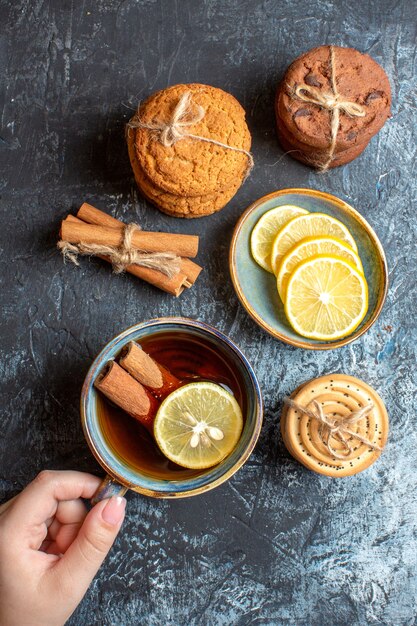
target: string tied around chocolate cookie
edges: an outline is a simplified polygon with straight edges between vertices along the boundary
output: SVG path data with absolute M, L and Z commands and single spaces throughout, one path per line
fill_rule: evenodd
M 249 175 L 254 165 L 254 160 L 252 154 L 248 151 L 242 148 L 235 147 L 211 138 L 205 137 L 188 132 L 187 129 L 201 121 L 204 117 L 206 112 L 203 106 L 192 103 L 192 95 L 190 91 L 186 91 L 179 100 L 169 120 L 165 122 L 145 122 L 141 120 L 138 113 L 133 117 L 131 121 L 127 124 L 128 128 L 138 128 L 147 129 L 156 133 L 159 141 L 164 147 L 170 147 L 179 141 L 188 138 L 197 140 L 219 146 L 225 149 L 245 154 L 248 158 L 248 167 L 245 175 L 245 179 Z M 193 112 L 192 104 L 195 107 Z
M 330 81 L 332 92 L 330 93 L 322 91 L 316 87 L 303 83 L 296 86 L 293 93 L 293 96 L 305 102 L 315 104 L 328 110 L 331 116 L 331 137 L 327 161 L 319 166 L 322 172 L 326 171 L 331 163 L 334 155 L 340 122 L 340 110 L 352 117 L 364 117 L 366 114 L 364 107 L 357 103 L 346 99 L 337 91 L 336 72 L 336 64 L 334 47 L 330 46 L 330 54 L 329 58 L 330 70 Z
M 65 241 L 59 241 L 57 245 L 65 260 L 68 260 L 79 266 L 78 256 L 104 256 L 108 258 L 112 264 L 114 273 L 118 274 L 124 272 L 128 266 L 135 264 L 145 268 L 156 270 L 171 278 L 179 274 L 181 258 L 175 254 L 170 252 L 156 252 L 148 253 L 133 247 L 132 242 L 132 238 L 135 231 L 142 230 L 140 226 L 134 223 L 125 224 L 122 235 L 122 240 L 119 246 L 115 246 L 87 243 L 82 242 L 75 244 Z
M 301 405 L 290 398 L 286 397 L 283 401 L 297 411 L 303 413 L 312 419 L 316 420 L 320 423 L 319 434 L 330 455 L 336 459 L 345 460 L 353 451 L 353 447 L 347 437 L 348 436 L 359 441 L 373 450 L 381 451 L 382 448 L 368 439 L 351 430 L 349 426 L 357 423 L 368 416 L 374 407 L 373 402 L 357 410 L 352 412 L 345 416 L 332 416 L 326 415 L 321 404 L 315 400 L 311 401 L 314 409 L 310 409 Z M 337 439 L 342 443 L 345 453 L 340 453 L 335 450 L 331 443 L 331 438 Z

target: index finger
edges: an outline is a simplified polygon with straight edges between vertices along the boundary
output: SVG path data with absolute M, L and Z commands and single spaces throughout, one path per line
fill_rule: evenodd
M 91 498 L 100 484 L 100 479 L 90 474 L 74 471 L 42 471 L 20 494 L 19 494 L 8 512 L 9 521 L 17 529 L 43 523 L 56 514 L 58 502 L 82 498 Z

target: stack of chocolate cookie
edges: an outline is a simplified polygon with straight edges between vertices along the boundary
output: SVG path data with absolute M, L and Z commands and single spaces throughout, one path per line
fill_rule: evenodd
M 251 138 L 245 119 L 245 111 L 233 96 L 217 88 L 200 84 L 181 84 L 167 88 L 152 95 L 140 106 L 137 113 L 130 121 L 127 128 L 127 140 L 130 159 L 138 187 L 144 196 L 162 211 L 170 216 L 192 218 L 208 215 L 223 208 L 235 194 L 244 180 L 252 164 L 252 158 L 250 154 Z
M 324 169 L 346 164 L 361 154 L 371 139 L 381 128 L 390 116 L 391 92 L 387 75 L 378 63 L 369 56 L 354 49 L 334 46 L 321 46 L 311 50 L 295 60 L 288 69 L 277 90 L 275 106 L 278 135 L 283 148 L 294 158 L 311 166 Z
M 388 416 L 384 403 L 376 391 L 359 379 L 343 374 L 331 374 L 310 381 L 296 389 L 286 403 L 281 418 L 281 431 L 284 442 L 289 452 L 301 463 L 313 471 L 332 477 L 340 477 L 352 475 L 362 471 L 375 462 L 380 455 L 387 441 L 389 425 Z

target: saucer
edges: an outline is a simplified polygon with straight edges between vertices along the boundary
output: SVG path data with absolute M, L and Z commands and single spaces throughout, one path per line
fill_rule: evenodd
M 337 348 L 356 340 L 372 326 L 380 314 L 386 297 L 388 286 L 388 269 L 384 251 L 376 234 L 361 214 L 348 204 L 333 195 L 315 190 L 302 188 L 280 190 L 262 197 L 249 206 L 238 221 L 233 234 L 230 250 L 229 265 L 232 281 L 240 302 L 256 323 L 274 337 L 290 345 L 307 349 L 322 350 Z M 293 330 L 286 318 L 283 305 L 277 292 L 275 276 L 261 268 L 253 259 L 250 248 L 250 240 L 252 229 L 263 214 L 273 208 L 285 204 L 295 205 L 306 209 L 310 212 L 318 212 L 325 213 L 336 218 L 345 224 L 353 236 L 357 244 L 369 290 L 369 306 L 365 318 L 352 334 L 342 339 L 327 342 L 302 337 Z

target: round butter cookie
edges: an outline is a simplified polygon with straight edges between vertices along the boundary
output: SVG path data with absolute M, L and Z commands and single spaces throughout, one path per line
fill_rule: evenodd
M 343 432 L 341 438 L 332 430 L 322 426 L 321 422 L 293 406 L 285 405 L 281 418 L 281 431 L 284 442 L 288 450 L 295 458 L 309 469 L 331 477 L 340 477 L 352 475 L 364 470 L 377 460 L 387 441 L 389 425 L 387 412 L 384 403 L 376 391 L 359 379 L 342 374 L 332 374 L 309 381 L 295 390 L 291 396 L 292 400 L 303 408 L 317 412 L 313 400 L 321 405 L 325 418 L 331 423 L 337 425 L 338 421 L 347 418 L 353 413 L 372 403 L 373 409 L 359 421 L 344 425 L 351 433 Z M 335 451 L 338 456 L 332 455 L 331 451 Z M 341 440 L 344 436 L 347 446 Z M 377 447 L 371 447 L 366 441 Z M 330 449 L 326 444 L 328 440 Z
M 249 158 L 245 153 L 231 150 L 221 146 L 194 138 L 184 137 L 169 146 L 163 146 L 157 131 L 146 128 L 130 128 L 133 134 L 137 160 L 143 172 L 154 186 L 173 195 L 192 197 L 218 193 L 227 190 L 237 180 L 243 181 L 249 165 Z M 218 141 L 232 147 L 249 151 L 251 144 L 251 137 L 245 119 L 245 111 L 234 97 L 220 89 L 202 84 L 182 84 L 169 87 L 152 95 L 140 106 L 138 114 L 140 122 L 152 125 L 169 124 L 174 111 L 185 92 L 191 93 L 189 118 L 197 114 L 201 106 L 204 110 L 204 115 L 199 121 L 182 129 L 187 133 Z M 135 115 L 131 123 L 138 119 Z
M 242 184 L 243 178 L 234 181 L 227 190 L 216 193 L 199 196 L 178 196 L 165 191 L 152 184 L 152 183 L 141 168 L 137 159 L 132 129 L 128 129 L 127 134 L 127 140 L 129 155 L 136 182 L 139 189 L 145 198 L 157 207 L 162 212 L 173 217 L 190 218 L 197 218 L 207 216 L 220 210 L 227 204 L 236 193 Z

